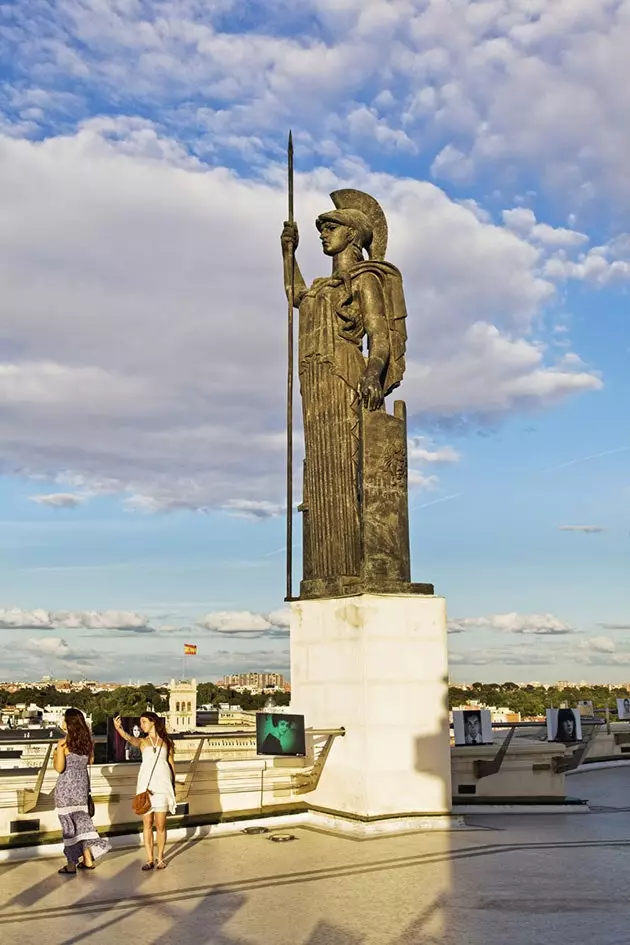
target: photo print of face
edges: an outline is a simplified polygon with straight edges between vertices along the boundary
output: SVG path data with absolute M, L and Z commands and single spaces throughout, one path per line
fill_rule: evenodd
M 617 698 L 617 706 L 618 718 L 621 720 L 630 720 L 630 698 L 626 697 L 627 698 Z
M 548 740 L 569 744 L 581 741 L 582 736 L 581 719 L 578 711 L 570 708 L 561 708 L 556 710 L 552 709 L 547 709 L 547 730 Z
M 480 711 L 464 711 L 464 722 L 465 744 L 470 745 L 477 745 L 483 743 L 481 715 Z
M 301 756 L 305 755 L 305 733 L 303 716 L 264 712 L 258 712 L 257 717 L 257 754 L 274 755 Z

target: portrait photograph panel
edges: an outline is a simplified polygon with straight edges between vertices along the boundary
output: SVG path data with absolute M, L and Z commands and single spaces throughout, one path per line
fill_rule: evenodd
M 256 718 L 257 755 L 305 756 L 306 752 L 305 747 L 305 716 L 281 713 L 258 712 Z
M 548 741 L 554 741 L 569 744 L 581 741 L 582 737 L 581 717 L 578 709 L 564 708 L 558 709 L 546 709 L 547 727 L 547 733 Z
M 141 750 L 127 743 L 116 731 L 113 718 L 107 718 L 107 757 L 108 763 L 141 762 L 142 758 Z M 130 717 L 126 716 L 122 718 L 123 729 L 129 734 L 135 737 L 141 737 L 140 717 Z
M 630 720 L 630 698 L 626 697 L 624 698 L 619 698 L 616 700 L 617 706 L 618 720 Z
M 493 744 L 493 736 L 490 710 L 484 709 L 477 710 L 458 710 L 453 712 L 454 741 L 456 746 L 462 745 L 471 746 L 489 744 Z

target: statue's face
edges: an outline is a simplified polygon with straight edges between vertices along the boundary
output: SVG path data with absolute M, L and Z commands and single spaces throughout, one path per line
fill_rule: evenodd
M 354 236 L 354 232 L 350 227 L 332 222 L 326 221 L 321 226 L 320 234 L 324 255 L 333 256 L 337 255 L 347 248 L 352 243 Z

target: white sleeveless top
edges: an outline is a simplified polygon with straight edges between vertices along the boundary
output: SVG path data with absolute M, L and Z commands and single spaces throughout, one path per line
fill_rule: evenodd
M 168 754 L 166 746 L 162 744 L 155 751 L 148 743 L 142 752 L 142 762 L 138 776 L 136 793 L 141 793 L 148 789 L 151 793 L 152 810 L 168 810 L 171 814 L 175 814 L 176 802 L 172 781 L 171 769 L 168 763 Z

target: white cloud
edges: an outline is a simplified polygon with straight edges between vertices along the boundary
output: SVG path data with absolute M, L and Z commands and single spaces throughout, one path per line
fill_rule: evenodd
M 271 625 L 278 628 L 290 629 L 291 611 L 289 607 L 283 607 L 268 614 L 268 619 Z
M 46 629 L 53 627 L 49 611 L 39 609 L 31 611 L 24 611 L 18 608 L 0 611 L 0 629 L 37 629 L 41 628 Z
M 541 651 L 539 647 L 519 645 L 506 647 L 478 648 L 464 651 L 450 652 L 449 657 L 449 663 L 460 667 L 487 666 L 549 666 L 557 663 L 559 654 L 545 648 Z
M 48 657 L 53 657 L 57 659 L 68 659 L 72 651 L 70 647 L 65 640 L 58 637 L 46 637 L 38 639 L 31 639 L 26 643 L 26 647 L 30 652 Z
M 555 228 L 545 224 L 537 223 L 535 213 L 530 209 L 522 207 L 502 211 L 502 217 L 506 226 L 521 236 L 550 247 L 573 247 L 582 246 L 590 241 L 586 234 L 564 228 Z
M 438 477 L 434 475 L 425 475 L 419 471 L 410 467 L 408 471 L 408 484 L 410 489 L 415 488 L 423 489 L 427 491 L 434 491 L 438 486 Z
M 156 154 L 132 148 L 138 125 L 121 122 L 91 122 L 76 134 L 36 143 L 5 139 L 0 150 L 0 265 L 5 303 L 4 336 L 12 341 L 0 374 L 0 417 L 4 468 L 56 480 L 62 475 L 86 491 L 125 491 L 130 509 L 148 512 L 217 508 L 259 519 L 283 512 L 283 466 L 285 304 L 279 284 L 278 220 L 284 200 L 280 168 L 269 168 L 269 183 L 241 180 L 224 168 L 186 164 L 170 138 Z M 408 403 L 410 422 L 422 423 L 426 415 L 501 414 L 550 404 L 572 393 L 601 388 L 601 381 L 586 369 L 559 362 L 532 333 L 542 306 L 553 296 L 554 286 L 538 273 L 539 252 L 517 234 L 482 219 L 429 183 L 396 180 L 353 163 L 348 169 L 353 184 L 378 193 L 388 212 L 391 231 L 391 257 L 404 271 L 409 314 L 408 374 L 400 394 Z M 308 279 L 327 271 L 311 220 L 330 202 L 326 192 L 341 181 L 330 170 L 320 169 L 300 179 L 301 263 Z M 425 462 L 455 461 L 443 449 Z M 429 487 L 434 480 L 420 472 L 419 484 Z
M 579 648 L 600 653 L 613 653 L 616 649 L 615 641 L 609 636 L 602 635 L 585 639 L 579 643 Z
M 284 512 L 286 506 L 279 504 L 266 501 L 237 499 L 231 499 L 223 504 L 222 508 L 240 517 L 260 520 L 278 516 Z
M 560 531 L 573 532 L 580 532 L 590 534 L 601 533 L 606 530 L 601 526 L 591 525 L 562 525 L 557 527 Z
M 58 662 L 68 672 L 76 671 L 82 673 L 92 669 L 98 665 L 99 655 L 96 651 L 79 651 L 69 645 L 65 639 L 58 637 L 42 637 L 28 640 L 24 645 L 24 650 L 41 666 L 49 668 L 51 661 Z
M 266 615 L 249 611 L 220 611 L 207 614 L 196 623 L 198 627 L 218 633 L 235 635 L 260 636 L 274 636 L 283 635 L 289 630 L 290 622 L 290 613 L 286 607 Z
M 260 650 L 219 650 L 213 653 L 212 662 L 213 673 L 216 677 L 226 674 L 251 671 L 288 673 L 290 666 L 289 652 L 285 650 L 278 650 L 262 649 Z
M 52 120 L 70 122 L 84 115 L 97 94 L 107 110 L 143 116 L 154 103 L 162 121 L 193 139 L 196 151 L 214 156 L 225 147 L 256 157 L 260 140 L 268 151 L 277 149 L 276 129 L 298 123 L 318 143 L 373 151 L 402 146 L 434 155 L 433 172 L 466 181 L 480 170 L 489 170 L 497 181 L 543 171 L 541 185 L 582 202 L 603 197 L 628 202 L 630 191 L 625 159 L 630 139 L 626 117 L 630 100 L 627 55 L 630 25 L 627 0 L 558 0 L 545 4 L 522 0 L 461 0 L 456 6 L 432 0 L 306 0 L 297 7 L 278 0 L 264 4 L 264 27 L 246 32 L 234 2 L 202 3 L 198 0 L 170 0 L 156 9 L 153 4 L 68 1 L 55 10 L 34 0 L 22 0 L 19 18 L 10 4 L 5 7 L 4 58 L 16 64 L 21 87 L 5 87 L 5 127 L 15 133 L 37 133 Z M 117 137 L 110 124 L 127 120 L 125 146 L 148 155 L 165 154 L 166 139 L 155 137 L 142 118 L 101 118 L 100 130 Z
M 47 494 L 29 496 L 30 500 L 44 506 L 55 508 L 76 508 L 85 502 L 90 496 L 74 493 L 51 493 Z
M 432 449 L 423 436 L 413 436 L 409 438 L 408 455 L 410 462 L 419 461 L 430 464 L 454 463 L 459 461 L 461 457 L 459 453 L 451 446 L 445 446 Z
M 551 614 L 524 614 L 512 612 L 510 613 L 455 619 L 449 622 L 449 632 L 459 633 L 471 628 L 486 628 L 501 632 L 523 635 L 544 635 L 553 636 L 569 634 L 575 631 L 569 623 L 563 621 Z
M 133 611 L 48 611 L 40 609 L 29 611 L 14 608 L 7 610 L 0 610 L 0 629 L 59 629 L 118 630 L 140 633 L 150 633 L 154 632 L 147 618 Z

